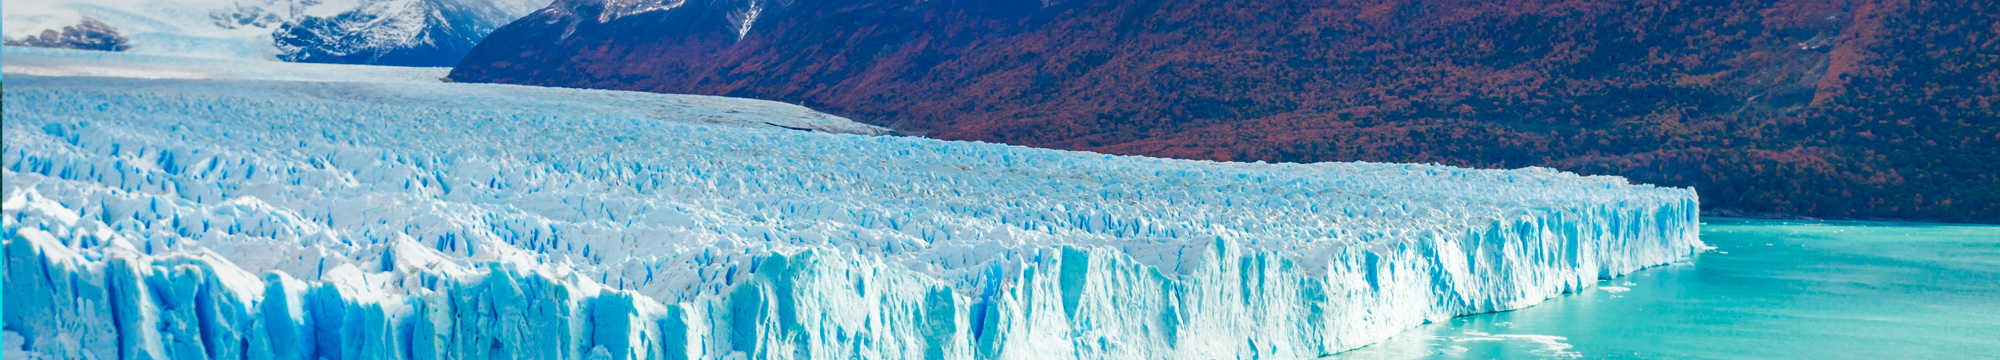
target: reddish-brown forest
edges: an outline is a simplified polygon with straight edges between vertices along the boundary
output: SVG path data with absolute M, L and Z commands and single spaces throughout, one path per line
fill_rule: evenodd
M 728 6 L 694 0 L 679 8 L 600 21 L 587 3 L 567 14 L 546 11 L 496 31 L 452 72 L 451 80 L 710 94 L 780 100 L 932 137 L 1127 154 L 1239 161 L 1364 161 L 1427 162 L 1490 168 L 1545 166 L 1584 173 L 1622 175 L 1639 182 L 1698 187 L 1710 212 L 1750 215 L 2000 222 L 2000 23 L 2000 4 L 1985 1 L 1771 0 L 1431 0 L 1068 0 L 800 0 L 766 12 L 743 37 L 727 22 Z

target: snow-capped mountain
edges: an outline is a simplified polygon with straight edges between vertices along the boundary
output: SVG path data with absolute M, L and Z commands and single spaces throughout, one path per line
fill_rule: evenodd
M 452 66 L 476 43 L 495 29 L 548 4 L 548 0 L 100 0 L 23 0 L 4 3 L 4 36 L 9 39 L 22 38 L 83 23 L 87 19 L 98 21 L 130 39 L 131 52 L 230 58 L 273 59 L 298 62 L 339 63 L 417 66 Z
M 874 134 L 883 130 L 785 103 L 720 97 L 439 82 L 442 69 L 182 59 L 121 53 L 8 48 L 0 235 L 5 237 L 5 353 L 35 359 L 1289 359 L 1318 357 L 1382 340 L 1402 330 L 1453 316 L 1520 308 L 1647 266 L 1677 261 L 1700 249 L 1695 192 L 1542 169 L 1482 170 L 1433 165 L 1370 163 L 1264 164 L 1158 159 Z

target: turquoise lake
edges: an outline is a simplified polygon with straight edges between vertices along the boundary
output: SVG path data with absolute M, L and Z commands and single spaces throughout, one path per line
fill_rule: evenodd
M 1703 225 L 1703 241 L 1716 248 L 1679 263 L 1649 269 L 1599 283 L 1597 287 L 1551 299 L 1540 305 L 1515 311 L 1462 317 L 1413 329 L 1384 342 L 1336 355 L 1335 359 L 2000 359 L 2000 226 L 1876 222 L 1778 221 L 1706 218 Z

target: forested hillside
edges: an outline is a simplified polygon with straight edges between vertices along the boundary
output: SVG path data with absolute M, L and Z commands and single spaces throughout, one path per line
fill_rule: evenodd
M 1644 1 L 1072 0 L 903 0 L 689 1 L 676 7 L 647 8 L 582 0 L 564 2 L 496 31 L 452 72 L 452 80 L 726 95 L 788 101 L 925 136 L 1126 154 L 1238 161 L 1396 161 L 1497 168 L 1544 166 L 1583 173 L 1621 175 L 1638 182 L 1697 187 L 1709 214 L 2000 222 L 2000 200 L 2000 25 L 2000 4 L 1978 1 L 1778 0 Z

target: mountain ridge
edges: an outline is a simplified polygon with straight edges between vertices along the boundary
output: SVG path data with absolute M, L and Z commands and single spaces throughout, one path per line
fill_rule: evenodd
M 1920 1 L 1527 1 L 1500 3 L 1460 1 L 1055 2 L 997 0 L 991 1 L 902 1 L 686 2 L 672 8 L 601 17 L 586 3 L 569 13 L 541 12 L 496 31 L 451 72 L 452 80 L 726 95 L 785 101 L 930 136 L 1122 154 L 1237 161 L 1392 161 L 1503 168 L 1541 166 L 1702 190 L 1704 208 L 1738 214 L 1988 222 L 2000 217 L 2000 122 L 1992 104 L 2000 95 L 2000 29 L 1987 30 L 2000 12 L 1987 4 Z M 754 6 L 758 15 L 744 26 L 735 19 Z
M 5 32 L 9 45 L 80 48 L 233 59 L 253 59 L 319 63 L 342 63 L 411 66 L 452 66 L 490 31 L 549 3 L 545 0 L 258 0 L 238 2 L 191 0 L 55 0 L 24 4 L 8 4 Z M 118 46 L 66 46 L 45 41 L 11 40 L 17 38 L 50 37 L 65 29 L 90 29 L 95 33 L 119 35 Z

